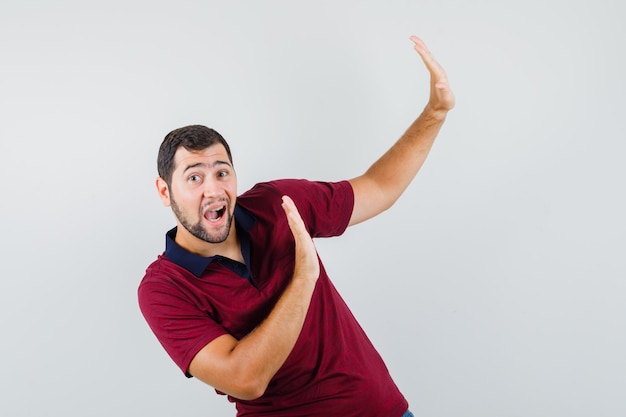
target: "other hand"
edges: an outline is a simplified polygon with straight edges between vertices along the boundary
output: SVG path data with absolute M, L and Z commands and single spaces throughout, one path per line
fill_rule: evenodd
M 419 54 L 427 68 L 430 74 L 430 97 L 427 107 L 436 112 L 447 112 L 453 108 L 455 104 L 455 98 L 449 84 L 448 78 L 444 69 L 435 59 L 422 40 L 416 36 L 411 36 L 410 39 L 414 44 L 414 48 Z
M 320 273 L 320 269 L 316 249 L 312 240 L 299 213 L 295 204 L 291 198 L 287 196 L 282 196 L 282 207 L 286 214 L 289 225 L 295 240 L 295 258 L 294 279 L 304 278 L 316 281 Z

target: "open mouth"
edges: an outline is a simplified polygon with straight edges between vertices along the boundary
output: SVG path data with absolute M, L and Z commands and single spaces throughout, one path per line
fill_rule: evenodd
M 217 208 L 206 212 L 204 217 L 210 222 L 216 222 L 220 220 L 223 216 L 225 212 L 226 207 L 222 205 L 222 207 Z

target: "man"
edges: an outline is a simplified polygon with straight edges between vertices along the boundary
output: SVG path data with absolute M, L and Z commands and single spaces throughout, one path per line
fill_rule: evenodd
M 384 363 L 330 281 L 318 257 L 311 237 L 326 237 L 341 235 L 348 226 L 362 222 L 389 208 L 403 192 L 421 167 L 454 101 L 445 73 L 419 38 L 410 38 L 429 71 L 431 79 L 430 98 L 423 112 L 396 143 L 362 175 L 346 181 L 327 183 L 298 180 L 281 180 L 258 184 L 243 194 L 237 196 L 237 182 L 229 145 L 216 131 L 203 126 L 188 126 L 169 132 L 159 150 L 157 189 L 164 205 L 172 207 L 178 226 L 167 233 L 165 251 L 147 270 L 138 291 L 141 310 L 153 331 L 170 356 L 188 377 L 193 376 L 210 385 L 236 403 L 239 416 L 376 416 L 395 417 L 410 416 L 407 402 L 392 380 Z

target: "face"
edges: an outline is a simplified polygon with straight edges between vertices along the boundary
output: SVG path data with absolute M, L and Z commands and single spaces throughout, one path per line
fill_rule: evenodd
M 177 235 L 177 241 L 181 239 L 183 243 L 194 244 L 194 238 L 210 243 L 222 243 L 229 237 L 231 229 L 236 198 L 237 184 L 235 172 L 224 147 L 220 143 L 201 151 L 188 151 L 182 147 L 177 150 L 174 159 L 174 167 L 170 188 L 160 177 L 157 181 L 159 193 L 165 205 L 171 206 L 180 226 Z

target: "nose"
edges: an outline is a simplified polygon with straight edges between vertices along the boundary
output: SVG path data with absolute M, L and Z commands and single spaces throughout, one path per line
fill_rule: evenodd
M 221 195 L 221 187 L 220 187 L 218 182 L 214 180 L 210 179 L 206 179 L 204 183 L 204 185 L 203 194 L 205 198 L 213 198 Z

